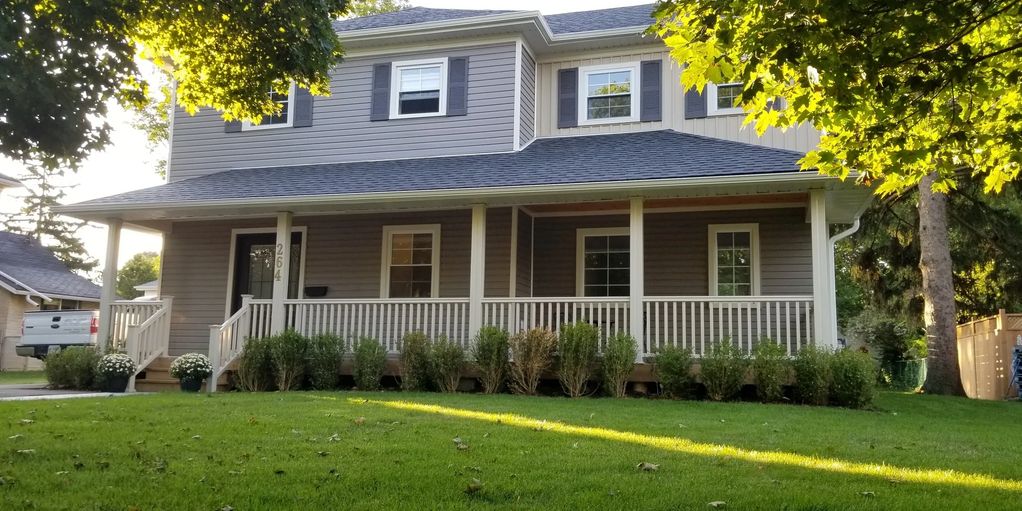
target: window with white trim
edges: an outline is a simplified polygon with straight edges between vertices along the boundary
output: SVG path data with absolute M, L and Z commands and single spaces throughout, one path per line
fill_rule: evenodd
M 243 123 L 242 130 L 252 130 L 272 128 L 291 127 L 293 124 L 293 99 L 295 95 L 295 86 L 293 83 L 287 91 L 278 91 L 271 87 L 267 93 L 272 101 L 280 106 L 279 113 L 272 115 L 264 115 L 259 124 L 254 124 L 247 121 Z
M 744 84 L 740 82 L 720 84 L 708 84 L 707 89 L 707 115 L 721 115 L 740 114 L 745 112 L 740 105 L 740 97 L 744 88 Z
M 384 260 L 382 272 L 381 297 L 390 298 L 429 298 L 438 296 L 440 225 L 436 224 L 417 226 L 384 226 Z
M 391 106 L 391 118 L 403 118 L 442 115 L 446 115 L 447 83 L 447 58 L 399 62 L 392 63 Z
M 709 260 L 710 294 L 714 296 L 750 296 L 759 294 L 758 243 L 758 224 L 728 224 L 724 225 L 710 225 L 709 230 Z
M 630 277 L 630 244 L 628 228 L 608 228 L 604 229 L 579 229 L 577 236 L 578 249 L 577 274 L 578 283 L 577 290 L 579 296 L 628 296 Z
M 638 63 L 629 65 L 595 66 L 580 68 L 579 91 L 579 124 L 596 124 L 612 122 L 628 122 L 638 120 L 638 97 L 639 83 Z

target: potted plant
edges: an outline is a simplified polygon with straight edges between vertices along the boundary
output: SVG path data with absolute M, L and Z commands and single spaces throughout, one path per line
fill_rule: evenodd
M 120 353 L 110 353 L 101 357 L 96 366 L 96 373 L 100 384 L 101 390 L 108 392 L 121 393 L 125 391 L 130 379 L 135 373 L 136 369 L 136 365 L 130 356 Z
M 212 365 L 209 360 L 205 355 L 198 353 L 187 353 L 175 359 L 171 365 L 170 370 L 171 376 L 180 380 L 180 387 L 182 391 L 189 392 L 197 392 L 201 389 L 203 380 L 211 375 L 213 371 Z
M 910 391 L 918 391 L 925 380 L 927 348 L 925 337 L 920 337 L 903 321 L 876 309 L 868 309 L 850 321 L 849 331 L 853 336 L 866 343 L 879 361 L 883 383 L 895 390 Z

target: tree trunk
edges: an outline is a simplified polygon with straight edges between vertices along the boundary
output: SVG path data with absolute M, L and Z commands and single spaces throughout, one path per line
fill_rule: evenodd
M 922 179 L 919 185 L 919 200 L 918 204 L 919 222 L 920 262 L 924 301 L 924 322 L 929 350 L 928 369 L 924 390 L 928 393 L 951 395 L 965 395 L 961 380 L 958 362 L 956 331 L 957 318 L 948 232 L 947 209 L 948 198 L 946 194 L 934 192 L 932 186 L 937 174 L 929 174 Z

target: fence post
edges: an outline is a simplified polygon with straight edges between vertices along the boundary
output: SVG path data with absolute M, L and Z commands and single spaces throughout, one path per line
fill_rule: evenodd
M 210 325 L 209 356 L 212 368 L 212 372 L 208 382 L 208 391 L 212 393 L 217 391 L 217 384 L 220 374 L 220 353 L 221 349 L 220 342 L 220 331 L 221 325 Z

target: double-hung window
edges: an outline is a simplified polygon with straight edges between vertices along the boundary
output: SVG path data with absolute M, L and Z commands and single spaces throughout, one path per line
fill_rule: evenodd
M 579 229 L 577 233 L 577 295 L 582 296 L 628 296 L 630 277 L 630 244 L 628 228 L 602 228 L 600 229 Z
M 390 226 L 384 227 L 382 282 L 381 287 L 381 298 L 429 298 L 438 296 L 440 227 L 438 224 L 409 226 Z
M 638 120 L 638 104 L 639 76 L 637 64 L 584 67 L 580 69 L 579 92 L 579 125 L 617 122 L 629 122 Z
M 293 83 L 288 90 L 279 91 L 271 87 L 267 93 L 272 101 L 281 107 L 277 114 L 263 116 L 259 124 L 253 124 L 249 122 L 244 122 L 242 126 L 244 130 L 251 130 L 272 128 L 289 127 L 293 126 L 293 99 L 295 95 L 295 86 Z
M 447 58 L 425 60 L 398 62 L 392 63 L 391 106 L 391 118 L 401 118 L 446 115 Z
M 709 230 L 709 259 L 710 293 L 714 296 L 750 296 L 759 294 L 758 224 L 727 224 L 725 225 L 710 225 Z
M 740 104 L 740 97 L 744 87 L 744 83 L 736 82 L 737 83 L 715 84 L 709 84 L 707 88 L 707 115 L 721 115 L 740 114 L 744 112 Z

